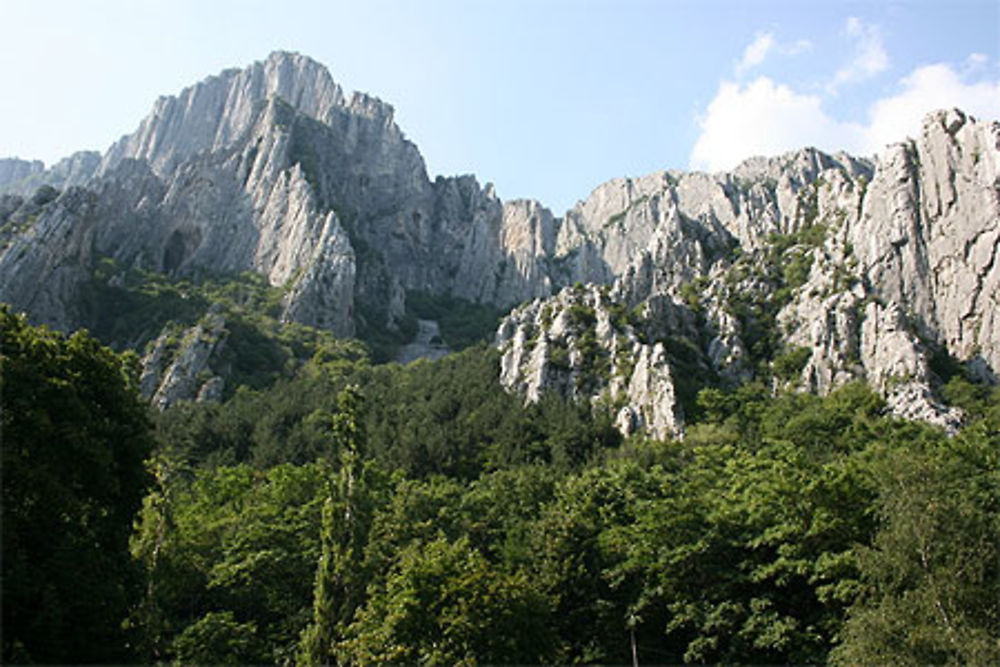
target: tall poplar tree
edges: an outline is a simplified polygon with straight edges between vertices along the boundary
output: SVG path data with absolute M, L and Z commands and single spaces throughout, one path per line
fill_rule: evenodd
M 339 460 L 339 468 L 330 472 L 328 496 L 324 503 L 320 536 L 321 552 L 317 568 L 313 607 L 313 621 L 302 634 L 298 663 L 306 665 L 327 665 L 334 659 L 337 639 L 350 621 L 359 603 L 360 583 L 359 577 L 365 537 L 363 471 L 365 436 L 362 419 L 363 397 L 359 389 L 351 384 L 338 394 L 338 413 L 332 417 L 331 428 L 332 441 Z

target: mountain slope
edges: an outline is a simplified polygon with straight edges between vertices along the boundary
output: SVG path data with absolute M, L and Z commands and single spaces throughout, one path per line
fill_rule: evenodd
M 936 402 L 933 391 L 942 378 L 932 366 L 943 357 L 958 359 L 978 379 L 993 383 L 1000 358 L 996 328 L 1000 202 L 999 124 L 978 122 L 955 110 L 928 116 L 921 137 L 889 148 L 874 166 L 844 156 L 830 157 L 809 149 L 770 160 L 750 160 L 731 174 L 659 174 L 634 181 L 618 180 L 602 186 L 567 218 L 603 252 L 596 265 L 614 277 L 608 290 L 565 289 L 557 298 L 517 308 L 500 327 L 504 385 L 533 397 L 552 389 L 618 407 L 620 427 L 627 432 L 642 427 L 660 436 L 681 433 L 684 409 L 696 409 L 693 393 L 705 385 L 728 386 L 754 378 L 825 393 L 853 379 L 865 379 L 888 397 L 891 409 L 901 416 L 925 419 L 954 430 L 961 416 Z
M 126 136 L 109 149 L 86 189 L 96 196 L 94 212 L 67 205 L 37 212 L 31 228 L 9 238 L 10 247 L 0 260 L 0 274 L 24 276 L 18 286 L 6 282 L 0 297 L 32 312 L 35 319 L 67 329 L 85 322 L 73 310 L 91 254 L 174 276 L 250 270 L 264 274 L 272 285 L 287 285 L 286 318 L 351 335 L 359 323 L 354 300 L 365 301 L 379 317 L 367 326 L 392 326 L 401 315 L 400 296 L 407 288 L 451 293 L 471 300 L 510 304 L 545 292 L 521 247 L 527 242 L 517 228 L 532 225 L 530 208 L 516 203 L 507 208 L 471 177 L 427 179 L 423 160 L 392 120 L 392 107 L 363 94 L 345 95 L 319 64 L 296 54 L 278 53 L 244 70 L 229 70 L 159 102 L 134 134 Z M 35 242 L 59 234 L 68 226 L 94 246 L 90 250 Z M 54 268 L 70 265 L 78 272 L 75 280 L 49 284 Z M 18 208 L 8 198 L 7 209 Z
M 198 381 L 225 347 L 227 312 L 193 311 L 188 284 L 223 283 L 246 271 L 263 277 L 276 320 L 318 327 L 339 336 L 404 343 L 416 329 L 412 304 L 418 294 L 515 309 L 498 329 L 503 384 L 533 400 L 553 390 L 615 410 L 621 430 L 679 435 L 702 387 L 731 387 L 750 380 L 826 393 L 852 379 L 863 378 L 887 396 L 896 413 L 954 427 L 961 415 L 942 407 L 933 396 L 951 357 L 982 381 L 995 382 L 1000 360 L 997 247 L 1000 242 L 1000 126 L 951 111 L 928 116 L 921 137 L 891 147 L 874 162 L 807 149 L 770 159 L 752 159 L 728 174 L 668 172 L 606 182 L 560 218 L 534 200 L 502 201 L 472 176 L 429 179 L 420 153 L 394 122 L 392 107 L 363 93 L 345 94 L 323 66 L 302 55 L 278 52 L 244 69 L 228 70 L 156 102 L 150 115 L 102 156 L 81 153 L 45 172 L 41 164 L 10 160 L 0 164 L 0 247 L 0 299 L 57 328 L 113 328 L 119 347 L 169 340 L 178 332 L 108 324 L 109 299 L 144 275 L 173 281 L 192 342 L 218 336 L 209 349 L 183 347 L 149 365 L 149 394 L 194 399 L 208 384 Z M 184 354 L 199 362 L 185 367 L 179 393 L 161 385 Z

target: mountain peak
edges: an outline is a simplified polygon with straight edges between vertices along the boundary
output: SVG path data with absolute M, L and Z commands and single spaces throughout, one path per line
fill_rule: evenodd
M 125 136 L 110 148 L 102 164 L 101 173 L 105 173 L 124 158 L 146 159 L 157 174 L 169 173 L 181 160 L 200 152 L 224 149 L 249 129 L 263 104 L 272 97 L 280 97 L 299 113 L 324 123 L 330 123 L 341 113 L 357 114 L 390 126 L 393 121 L 393 107 L 365 93 L 354 93 L 348 96 L 334 80 L 325 66 L 307 56 L 295 52 L 274 51 L 264 60 L 255 62 L 242 69 L 227 69 L 184 89 L 177 94 L 159 98 L 153 108 L 134 133 Z
M 682 428 L 685 374 L 740 383 L 774 366 L 781 382 L 824 393 L 853 378 L 865 378 L 907 412 L 951 424 L 951 415 L 914 396 L 932 396 L 935 381 L 928 355 L 941 349 L 991 379 L 1000 365 L 1000 322 L 994 315 L 1000 275 L 996 224 L 1000 123 L 979 123 L 955 109 L 929 115 L 920 137 L 890 148 L 875 162 L 806 148 L 769 158 L 752 158 L 727 174 L 665 172 L 607 181 L 560 219 L 533 200 L 501 201 L 473 176 L 428 180 L 422 156 L 393 123 L 393 107 L 363 93 L 346 94 L 323 65 L 299 53 L 277 51 L 244 68 L 224 70 L 159 101 L 136 130 L 111 147 L 85 191 L 45 192 L 40 201 L 9 198 L 0 213 L 0 299 L 31 309 L 36 319 L 68 327 L 87 323 L 93 303 L 79 298 L 95 280 L 95 258 L 110 257 L 122 267 L 163 272 L 169 278 L 253 271 L 283 293 L 281 317 L 346 335 L 403 337 L 410 293 L 458 298 L 502 308 L 530 301 L 501 327 L 505 385 L 538 396 L 543 388 L 594 401 L 606 390 L 632 407 L 620 419 L 624 431 L 644 426 L 661 435 Z M 95 155 L 64 164 L 66 183 L 92 171 Z M 42 165 L 7 161 L 7 173 L 39 170 Z

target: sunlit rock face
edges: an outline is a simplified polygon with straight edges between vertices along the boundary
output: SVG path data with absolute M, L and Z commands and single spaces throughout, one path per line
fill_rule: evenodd
M 417 290 L 515 309 L 499 329 L 497 343 L 503 351 L 503 385 L 533 401 L 550 390 L 607 407 L 624 430 L 674 436 L 683 433 L 684 405 L 701 384 L 724 387 L 766 376 L 774 389 L 793 388 L 825 393 L 855 378 L 869 381 L 897 412 L 954 428 L 959 416 L 940 407 L 932 358 L 947 352 L 984 381 L 995 381 L 1000 358 L 1000 268 L 996 260 L 1000 235 L 999 127 L 953 110 L 928 115 L 920 136 L 890 147 L 873 161 L 803 149 L 779 157 L 750 159 L 729 173 L 710 174 L 669 171 L 605 182 L 560 217 L 534 200 L 505 201 L 473 175 L 429 179 L 422 156 L 394 122 L 392 106 L 363 93 L 345 93 L 323 66 L 300 54 L 278 52 L 244 69 L 230 69 L 156 102 L 150 115 L 103 154 L 80 152 L 46 170 L 42 163 L 0 159 L 0 298 L 38 321 L 69 330 L 92 321 L 94 267 L 110 258 L 120 269 L 139 268 L 180 279 L 254 272 L 282 291 L 281 317 L 350 337 L 363 328 L 396 328 L 406 313 L 406 292 Z
M 29 161 L 12 158 L 0 159 L 0 195 L 6 194 L 30 197 L 41 187 L 46 185 L 60 189 L 84 184 L 96 173 L 101 161 L 101 155 L 93 151 L 80 151 L 58 162 L 47 170 L 41 161 Z
M 872 163 L 842 155 L 830 156 L 808 148 L 776 158 L 749 160 L 729 174 L 658 173 L 639 179 L 616 179 L 605 184 L 565 216 L 557 240 L 557 256 L 569 258 L 567 277 L 606 283 L 615 302 L 631 307 L 665 300 L 688 317 L 656 315 L 630 327 L 659 329 L 660 341 L 691 341 L 722 385 L 742 382 L 759 373 L 761 363 L 782 370 L 771 379 L 775 387 L 795 387 L 824 394 L 855 378 L 869 381 L 897 416 L 926 420 L 954 432 L 962 415 L 943 406 L 934 394 L 938 379 L 930 361 L 935 354 L 948 353 L 983 381 L 996 382 L 1000 336 L 998 328 L 1000 213 L 1000 126 L 951 110 L 928 115 L 918 138 L 892 146 Z M 530 343 L 560 338 L 537 314 L 546 308 L 567 309 L 565 295 L 516 309 L 498 330 L 505 386 L 534 399 L 554 375 L 541 348 Z M 674 378 L 671 388 L 631 395 L 617 417 L 624 432 L 639 426 L 660 436 L 683 431 L 683 415 L 675 388 L 678 373 L 677 354 L 655 354 L 655 341 L 633 351 L 635 376 L 596 386 L 590 400 L 621 396 L 620 387 L 645 384 L 651 358 L 667 369 L 659 378 Z M 770 349 L 761 356 L 761 324 L 769 325 Z M 637 418 L 653 406 L 674 420 Z M 580 373 L 573 356 L 561 375 Z
M 8 160 L 0 166 L 5 184 L 45 175 L 54 186 L 86 184 L 92 207 L 85 212 L 68 189 L 63 192 L 66 201 L 38 212 L 32 228 L 14 253 L 4 253 L 4 271 L 20 275 L 4 283 L 0 297 L 30 311 L 38 320 L 69 329 L 82 320 L 72 305 L 95 257 L 109 256 L 121 263 L 175 276 L 254 271 L 265 275 L 272 285 L 286 287 L 286 318 L 350 335 L 355 331 L 358 298 L 388 306 L 405 289 L 418 289 L 506 306 L 552 292 L 547 260 L 553 253 L 557 220 L 537 202 L 501 202 L 489 185 L 483 187 L 472 175 L 429 181 L 421 155 L 393 121 L 393 107 L 362 93 L 345 94 L 323 66 L 299 54 L 277 53 L 243 70 L 226 70 L 172 96 L 160 98 L 135 132 L 120 139 L 102 157 L 81 154 L 59 169 L 68 176 L 58 181 L 38 163 Z M 72 228 L 74 237 L 87 240 L 86 250 L 73 243 L 47 243 L 59 227 Z

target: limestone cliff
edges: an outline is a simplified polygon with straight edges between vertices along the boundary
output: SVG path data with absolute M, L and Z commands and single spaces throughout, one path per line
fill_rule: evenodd
M 550 292 L 546 259 L 553 250 L 555 223 L 552 214 L 534 202 L 501 203 L 490 186 L 481 187 L 473 176 L 428 180 L 422 156 L 395 123 L 391 106 L 361 93 L 345 94 L 323 66 L 299 54 L 277 53 L 242 70 L 228 70 L 160 101 L 135 132 L 117 141 L 95 165 L 93 155 L 43 173 L 29 163 L 5 163 L 19 184 L 42 173 L 58 187 L 85 182 L 92 211 L 68 205 L 83 195 L 64 189 L 65 202 L 36 212 L 37 233 L 59 225 L 88 240 L 88 248 L 36 242 L 39 233 L 26 236 L 0 258 L 0 275 L 12 277 L 0 286 L 0 298 L 32 313 L 34 319 L 69 329 L 87 322 L 73 305 L 96 257 L 109 256 L 121 263 L 180 277 L 253 271 L 266 275 L 271 284 L 287 288 L 286 318 L 352 336 L 359 324 L 375 327 L 393 326 L 410 288 L 508 306 Z M 60 181 L 49 177 L 58 170 L 71 175 Z M 362 323 L 361 303 L 372 321 Z
M 15 158 L 2 158 L 0 161 L 0 193 L 12 193 L 11 185 L 19 182 L 44 171 L 44 163 L 37 160 L 32 161 Z
M 363 93 L 345 93 L 323 66 L 299 54 L 278 52 L 243 69 L 227 70 L 157 102 L 138 128 L 100 155 L 81 152 L 51 167 L 21 160 L 0 160 L 0 299 L 53 326 L 69 330 L 99 320 L 101 286 L 96 267 L 102 262 L 195 282 L 250 271 L 280 292 L 280 318 L 350 336 L 402 330 L 414 321 L 406 297 L 414 291 L 515 309 L 500 327 L 496 341 L 504 352 L 502 383 L 532 400 L 550 389 L 614 410 L 621 429 L 666 435 L 682 433 L 684 416 L 700 386 L 732 386 L 755 377 L 781 387 L 825 393 L 852 379 L 867 379 L 897 413 L 954 428 L 961 416 L 938 403 L 934 357 L 950 354 L 981 380 L 994 383 L 1000 363 L 1000 265 L 1000 124 L 975 120 L 954 109 L 929 115 L 919 136 L 892 147 L 873 161 L 803 149 L 783 156 L 748 160 L 730 173 L 709 174 L 668 171 L 605 182 L 560 218 L 534 200 L 503 201 L 472 175 L 429 179 L 422 156 L 394 122 L 392 106 Z M 200 358 L 197 345 L 184 357 L 192 362 L 164 376 L 188 377 Z M 177 380 L 185 389 L 175 396 L 192 397 L 201 389 Z
M 41 161 L 28 161 L 13 159 L 0 159 L 0 194 L 11 194 L 26 197 L 31 196 L 39 187 L 48 186 L 60 189 L 84 185 L 91 179 L 98 169 L 101 158 L 99 153 L 92 151 L 80 151 L 61 160 L 47 170 Z
M 998 241 L 1000 236 L 999 124 L 975 121 L 956 110 L 929 115 L 921 136 L 890 148 L 873 163 L 807 149 L 776 158 L 748 160 L 730 174 L 657 173 L 640 179 L 617 179 L 604 184 L 570 212 L 558 232 L 557 252 L 571 267 L 565 276 L 607 284 L 616 302 L 630 308 L 668 301 L 672 315 L 655 314 L 632 322 L 634 326 L 659 329 L 655 337 L 668 348 L 679 339 L 694 344 L 689 359 L 709 363 L 716 382 L 726 385 L 766 376 L 774 383 L 824 393 L 853 379 L 864 379 L 886 396 L 890 408 L 901 417 L 925 419 L 954 431 L 962 416 L 936 400 L 937 378 L 930 362 L 934 354 L 949 353 L 983 381 L 996 382 L 997 348 Z M 561 313 L 589 304 L 567 293 L 516 311 L 500 326 L 497 341 L 504 353 L 503 383 L 532 399 L 546 387 L 572 394 L 530 340 L 560 339 L 560 332 L 529 313 L 548 311 L 547 322 L 558 322 Z M 628 398 L 630 410 L 680 415 L 677 386 L 679 355 L 635 350 L 636 360 L 656 358 L 672 372 L 661 372 L 658 391 Z M 638 423 L 660 436 L 681 431 L 682 421 L 622 419 L 623 431 Z M 597 384 L 589 399 L 620 395 L 610 381 Z M 558 372 L 575 378 L 585 371 L 573 358 Z M 640 364 L 631 378 L 616 383 L 621 387 L 649 376 Z M 597 335 L 600 346 L 610 355 L 619 344 Z M 526 319 L 536 324 L 528 337 Z
M 217 400 L 221 397 L 225 379 L 214 373 L 211 367 L 213 356 L 225 343 L 226 334 L 226 320 L 220 313 L 212 312 L 196 325 L 181 332 L 165 332 L 153 342 L 143 360 L 142 374 L 140 378 L 140 390 L 156 409 L 164 410 L 182 400 Z
M 642 430 L 662 437 L 678 435 L 681 430 L 683 415 L 677 400 L 675 385 L 675 357 L 668 347 L 672 345 L 690 345 L 683 336 L 695 333 L 694 320 L 689 313 L 666 300 L 652 299 L 644 305 L 642 313 L 632 317 L 608 288 L 590 284 L 565 288 L 553 298 L 534 300 L 515 309 L 502 323 L 497 335 L 501 351 L 501 383 L 510 390 L 523 393 L 528 401 L 537 401 L 544 393 L 555 391 L 578 400 L 592 401 L 597 408 L 615 410 L 618 427 L 626 434 Z

